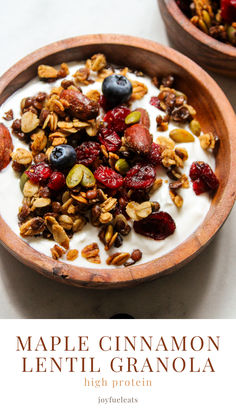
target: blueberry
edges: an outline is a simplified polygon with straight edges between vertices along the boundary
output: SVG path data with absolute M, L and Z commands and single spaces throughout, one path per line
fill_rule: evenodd
M 60 169 L 64 169 L 72 167 L 76 162 L 76 152 L 75 150 L 72 146 L 64 144 L 63 145 L 59 145 L 54 148 L 50 155 L 50 162 L 54 168 Z
M 117 74 L 113 74 L 113 75 L 106 77 L 103 82 L 102 87 L 102 91 L 109 105 L 114 107 L 128 101 L 132 93 L 132 85 L 131 83 L 125 76 Z

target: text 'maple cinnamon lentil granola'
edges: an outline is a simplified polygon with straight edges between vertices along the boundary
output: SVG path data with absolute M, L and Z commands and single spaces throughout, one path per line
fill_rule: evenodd
M 128 69 L 118 70 L 108 66 L 104 54 L 96 54 L 76 71 L 72 79 L 68 79 L 69 67 L 62 63 L 60 70 L 44 65 L 39 66 L 38 74 L 41 79 L 49 83 L 62 77 L 61 86 L 52 88 L 49 94 L 41 92 L 32 97 L 23 98 L 21 102 L 21 119 L 15 119 L 12 124 L 12 131 L 21 140 L 29 145 L 29 150 L 18 148 L 11 154 L 14 170 L 21 175 L 20 183 L 24 198 L 18 215 L 21 237 L 32 237 L 40 235 L 57 243 L 50 250 L 54 259 L 60 259 L 67 251 L 66 260 L 73 260 L 78 257 L 77 249 L 69 250 L 71 237 L 75 234 L 79 234 L 87 223 L 91 223 L 98 231 L 99 240 L 109 254 L 107 261 L 108 265 L 129 266 L 141 260 L 142 253 L 140 249 L 128 252 L 116 251 L 134 228 L 135 232 L 156 240 L 163 240 L 174 233 L 176 226 L 172 217 L 160 208 L 160 204 L 152 199 L 152 193 L 160 188 L 163 182 L 158 173 L 160 167 L 169 177 L 169 193 L 173 204 L 182 212 L 185 203 L 181 195 L 181 188 L 189 188 L 188 177 L 182 171 L 188 155 L 183 143 L 193 142 L 195 137 L 181 126 L 170 132 L 170 138 L 159 135 L 155 141 L 150 133 L 150 118 L 146 109 L 138 107 L 131 112 L 130 107 L 133 101 L 140 100 L 149 92 L 144 83 L 127 79 Z M 186 95 L 173 88 L 174 80 L 173 75 L 161 78 L 155 77 L 152 82 L 160 88 L 160 93 L 150 99 L 150 104 L 165 113 L 156 119 L 156 132 L 166 130 L 170 121 L 180 124 L 188 124 L 194 135 L 199 135 L 199 122 L 195 119 L 196 111 L 188 104 Z M 209 166 L 203 162 L 196 162 L 191 167 L 190 175 L 195 193 L 216 191 L 218 185 L 218 181 Z M 110 102 L 109 89 L 115 86 L 108 86 L 103 94 L 92 87 L 95 81 L 102 83 L 116 74 L 128 87 L 131 91 L 122 93 L 126 99 L 115 104 L 113 95 Z M 92 242 L 85 245 L 81 250 L 81 256 L 91 263 L 101 263 L 98 243 Z M 213 150 L 217 137 L 211 133 L 207 133 L 199 137 L 200 143 L 204 150 Z M 86 95 L 82 94 L 83 86 L 90 86 L 91 90 L 87 91 Z M 61 154 L 64 160 L 60 166 Z

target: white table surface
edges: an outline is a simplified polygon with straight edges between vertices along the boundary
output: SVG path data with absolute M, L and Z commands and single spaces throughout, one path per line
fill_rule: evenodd
M 200 256 L 176 273 L 132 289 L 105 291 L 78 289 L 59 284 L 40 275 L 20 263 L 0 245 L 0 318 L 108 318 L 115 313 L 128 313 L 138 318 L 236 318 L 236 312 L 236 207 L 214 240 Z M 36 49 L 57 40 L 88 33 L 120 33 L 143 37 L 169 45 L 162 20 L 155 0 L 69 0 L 65 1 L 59 0 L 9 0 L 2 4 L 0 18 L 0 34 L 1 44 L 0 75 L 19 59 Z M 235 81 L 213 75 L 226 94 L 232 105 L 236 105 Z

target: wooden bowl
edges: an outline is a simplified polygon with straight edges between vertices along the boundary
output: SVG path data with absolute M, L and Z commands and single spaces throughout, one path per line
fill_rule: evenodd
M 151 41 L 127 36 L 107 35 L 93 35 L 77 37 L 57 42 L 42 48 L 25 57 L 4 74 L 0 80 L 0 105 L 4 102 L 9 95 L 29 81 L 36 75 L 38 65 L 42 63 L 55 65 L 64 61 L 82 60 L 97 52 L 105 53 L 109 61 L 122 66 L 129 66 L 140 70 L 151 76 L 158 74 L 167 75 L 171 73 L 175 75 L 178 89 L 183 91 L 188 95 L 190 103 L 196 108 L 203 130 L 216 132 L 221 140 L 216 162 L 216 173 L 220 180 L 220 186 L 213 200 L 209 211 L 201 226 L 186 240 L 171 252 L 159 258 L 147 263 L 124 268 L 112 269 L 92 269 L 77 267 L 55 260 L 36 251 L 14 233 L 0 216 L 0 238 L 5 247 L 20 261 L 44 275 L 66 284 L 88 287 L 108 288 L 134 285 L 174 271 L 188 262 L 202 250 L 213 237 L 225 221 L 233 205 L 235 199 L 236 179 L 235 163 L 236 159 L 236 144 L 234 140 L 235 118 L 233 110 L 223 92 L 209 75 L 197 65 L 180 53 Z
M 184 53 L 195 61 L 212 71 L 232 77 L 236 77 L 236 47 L 231 46 L 217 40 L 206 34 L 192 24 L 191 22 L 184 14 L 177 5 L 175 0 L 158 0 L 160 11 L 165 24 L 168 36 L 175 48 Z

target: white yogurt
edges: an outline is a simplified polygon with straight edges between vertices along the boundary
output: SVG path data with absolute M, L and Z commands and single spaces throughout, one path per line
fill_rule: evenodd
M 124 238 L 123 246 L 119 249 L 113 248 L 109 253 L 118 251 L 131 252 L 138 247 L 142 251 L 143 257 L 139 263 L 145 263 L 166 254 L 175 248 L 192 234 L 203 221 L 210 207 L 211 200 L 207 192 L 197 197 L 193 191 L 191 183 L 188 189 L 181 188 L 180 194 L 184 199 L 183 207 L 179 209 L 175 206 L 170 197 L 168 183 L 164 181 L 169 179 L 161 167 L 157 173 L 157 177 L 161 177 L 163 181 L 162 187 L 152 195 L 151 200 L 160 202 L 160 209 L 169 213 L 173 218 L 176 224 L 176 229 L 173 235 L 161 241 L 156 241 L 137 234 L 132 230 L 130 234 Z M 79 258 L 72 262 L 66 262 L 74 265 L 92 268 L 114 268 L 105 264 L 108 255 L 98 237 L 99 229 L 88 223 L 81 232 L 75 233 L 70 242 L 70 248 L 80 250 Z M 0 213 L 2 217 L 12 230 L 19 236 L 19 229 L 17 215 L 23 197 L 19 185 L 19 179 L 10 165 L 0 172 Z M 169 123 L 168 131 L 161 133 L 156 130 L 156 116 L 164 113 L 148 103 L 151 96 L 157 96 L 159 91 L 151 82 L 149 77 L 138 77 L 130 72 L 127 77 L 144 83 L 148 88 L 148 93 L 140 100 L 132 103 L 132 109 L 139 107 L 145 108 L 149 114 L 151 123 L 150 131 L 153 135 L 154 141 L 160 135 L 168 137 L 169 131 L 177 127 L 183 127 L 189 131 L 188 124 Z M 20 118 L 20 103 L 22 98 L 36 95 L 39 91 L 49 93 L 53 86 L 60 86 L 61 80 L 49 84 L 42 82 L 35 78 L 8 98 L 0 109 L 0 117 L 2 118 L 5 112 L 12 109 L 14 114 L 14 118 Z M 212 153 L 204 151 L 201 147 L 198 137 L 195 137 L 195 142 L 189 143 L 177 144 L 187 149 L 189 157 L 184 166 L 182 173 L 188 174 L 192 162 L 198 160 L 207 162 L 215 170 L 215 160 Z M 81 251 L 84 246 L 95 241 L 99 244 L 101 260 L 101 264 L 95 266 L 81 256 Z M 24 239 L 32 248 L 48 256 L 52 256 L 50 250 L 55 242 L 40 237 Z M 101 90 L 101 83 L 97 82 L 91 85 L 82 87 L 84 93 L 92 89 Z M 13 135 L 14 149 L 28 147 Z M 77 63 L 69 64 L 70 72 L 69 79 L 81 65 Z M 12 122 L 2 121 L 10 130 Z M 65 255 L 62 260 L 66 261 Z

